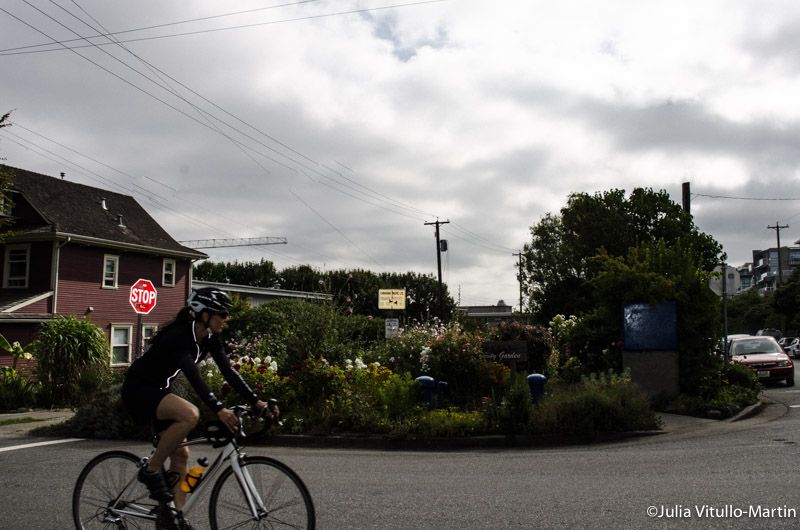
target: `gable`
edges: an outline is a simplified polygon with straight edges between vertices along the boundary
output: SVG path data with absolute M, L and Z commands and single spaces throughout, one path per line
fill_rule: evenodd
M 13 228 L 16 238 L 37 234 L 50 234 L 87 240 L 99 245 L 122 245 L 196 259 L 205 258 L 205 254 L 179 244 L 145 211 L 133 197 L 0 164 L 0 171 L 11 175 L 11 191 L 15 193 L 12 215 L 15 221 Z

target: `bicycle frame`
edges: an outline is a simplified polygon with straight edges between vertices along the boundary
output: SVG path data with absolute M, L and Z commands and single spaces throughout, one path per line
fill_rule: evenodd
M 258 515 L 259 510 L 265 510 L 264 504 L 246 468 L 243 468 L 240 461 L 243 455 L 239 451 L 238 447 L 232 439 L 225 445 L 205 472 L 200 482 L 189 495 L 181 511 L 184 515 L 190 513 L 203 495 L 208 485 L 212 484 L 217 476 L 224 467 L 224 462 L 228 461 L 238 482 L 242 488 L 249 508 L 254 518 Z M 129 505 L 121 508 L 113 507 L 112 511 L 116 514 L 133 516 L 144 519 L 155 520 L 157 516 L 141 505 Z M 125 498 L 126 492 L 139 480 L 134 475 L 116 498 L 114 505 L 121 498 Z M 180 447 L 206 443 L 206 439 L 196 439 L 181 443 Z M 140 459 L 140 467 L 146 466 L 150 456 Z
M 235 442 L 231 439 L 222 449 L 203 475 L 201 481 L 188 497 L 182 509 L 183 514 L 189 514 L 205 492 L 206 486 L 213 483 L 216 476 L 220 473 L 224 466 L 222 464 L 227 460 L 230 464 L 237 479 L 242 486 L 249 506 L 253 515 L 256 516 L 258 507 L 263 508 L 263 503 L 255 491 L 254 486 L 246 470 L 241 468 L 240 461 L 241 455 Z M 205 443 L 204 439 L 199 439 L 184 442 L 180 447 Z

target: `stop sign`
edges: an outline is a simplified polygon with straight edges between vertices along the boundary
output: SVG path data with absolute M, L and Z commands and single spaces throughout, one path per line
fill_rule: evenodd
M 157 292 L 152 282 L 146 279 L 138 279 L 131 287 L 129 301 L 135 312 L 139 314 L 148 314 L 156 307 Z

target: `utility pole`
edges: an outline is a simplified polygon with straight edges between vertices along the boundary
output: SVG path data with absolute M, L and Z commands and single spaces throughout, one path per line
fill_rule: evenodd
M 518 271 L 519 291 L 519 305 L 520 309 L 519 310 L 521 315 L 523 312 L 523 296 L 522 273 L 522 261 L 523 255 L 521 251 L 520 252 L 511 254 L 514 256 L 519 257 L 518 265 L 519 273 Z
M 440 225 L 449 223 L 451 221 L 440 221 L 438 219 L 434 222 L 427 222 L 423 224 L 427 226 L 435 225 L 436 250 L 437 254 L 438 283 L 439 291 L 438 295 L 439 309 L 439 317 L 442 318 L 444 310 L 444 293 L 442 281 L 441 258 L 441 253 L 442 249 L 440 241 Z
M 782 262 L 780 238 L 780 230 L 784 228 L 788 228 L 788 225 L 781 225 L 776 221 L 776 226 L 767 226 L 767 229 L 772 229 L 776 230 L 777 242 L 777 250 L 778 272 L 776 284 L 776 287 L 782 284 Z
M 682 204 L 683 208 L 687 213 L 691 213 L 691 204 L 690 183 L 685 181 L 682 185 Z

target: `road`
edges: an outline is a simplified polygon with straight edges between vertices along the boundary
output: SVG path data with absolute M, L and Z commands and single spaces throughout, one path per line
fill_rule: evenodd
M 275 448 L 248 448 L 251 454 L 269 454 L 289 464 L 305 479 L 316 502 L 319 529 L 350 529 L 623 528 L 793 528 L 800 526 L 799 482 L 796 467 L 800 437 L 800 391 L 778 385 L 768 388 L 764 395 L 775 401 L 754 418 L 732 423 L 709 420 L 691 421 L 665 434 L 606 444 L 542 449 L 394 452 L 363 450 Z M 0 452 L 3 508 L 0 512 L 0 529 L 71 528 L 71 490 L 81 468 L 94 454 L 113 448 L 145 453 L 148 445 L 90 440 Z M 13 436 L 0 438 L 0 448 L 43 439 Z M 199 528 L 208 528 L 204 502 L 190 520 Z

